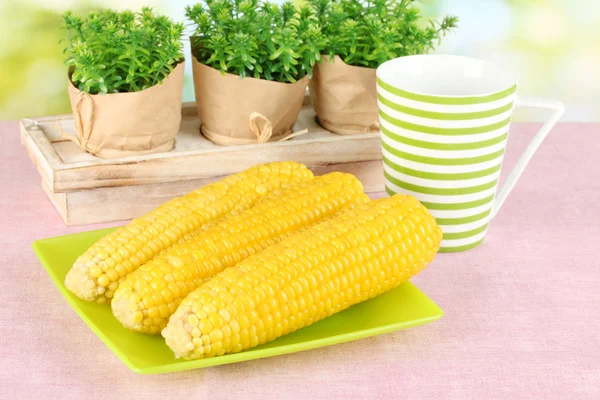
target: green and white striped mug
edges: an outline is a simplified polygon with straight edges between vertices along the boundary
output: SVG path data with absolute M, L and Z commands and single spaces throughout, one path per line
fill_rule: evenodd
M 462 251 L 473 248 L 482 242 L 492 219 L 498 211 L 536 150 L 563 113 L 564 107 L 559 101 L 522 99 L 516 96 L 516 77 L 485 61 L 466 57 L 443 55 L 419 55 L 398 58 L 382 64 L 377 70 L 377 88 L 386 190 L 389 194 L 406 193 L 417 197 L 431 212 L 437 220 L 444 234 L 440 252 Z M 533 139 L 498 192 L 497 189 L 512 113 L 515 106 L 548 108 L 554 112 Z

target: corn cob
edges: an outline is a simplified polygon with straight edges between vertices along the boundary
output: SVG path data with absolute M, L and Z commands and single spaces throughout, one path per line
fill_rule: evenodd
M 223 222 L 232 216 L 238 215 L 242 212 L 246 210 L 239 207 L 237 207 L 237 210 L 233 210 L 229 215 L 221 217 L 210 222 L 204 225 L 199 229 L 193 231 L 182 236 L 177 242 L 177 244 L 183 243 L 189 241 L 199 235 L 209 230 Z M 275 189 L 271 191 L 257 200 L 254 206 L 258 205 L 262 202 L 267 201 L 273 198 L 281 195 L 283 191 L 287 190 L 297 183 L 281 183 L 281 185 Z M 162 250 L 159 254 L 163 254 L 170 249 L 170 247 Z
M 321 221 L 346 207 L 367 202 L 368 198 L 363 192 L 362 184 L 351 174 L 331 173 L 280 191 L 277 195 L 264 198 L 254 207 L 235 217 L 230 218 L 219 225 L 185 243 L 174 246 L 127 277 L 118 287 L 111 305 L 115 316 L 128 329 L 157 335 L 166 325 L 170 316 L 184 297 L 214 275 L 296 232 Z
M 257 166 L 169 201 L 155 210 L 102 238 L 77 259 L 65 280 L 66 287 L 77 296 L 85 300 L 105 303 L 110 300 L 119 284 L 126 276 L 151 259 L 162 250 L 171 246 L 184 236 L 231 215 L 234 215 L 253 206 L 259 198 L 278 188 L 281 184 L 306 181 L 313 178 L 312 173 L 303 165 L 291 162 L 281 162 Z
M 219 274 L 186 297 L 172 316 L 162 334 L 177 357 L 196 359 L 237 352 L 271 341 L 395 287 L 417 273 L 433 260 L 442 239 L 442 232 L 429 212 L 414 197 L 397 195 L 390 198 L 369 202 L 285 240 Z

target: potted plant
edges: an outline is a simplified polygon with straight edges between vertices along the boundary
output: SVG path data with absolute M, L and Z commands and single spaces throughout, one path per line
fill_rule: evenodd
M 308 0 L 316 13 L 327 41 L 322 60 L 315 67 L 309 88 L 312 102 L 320 124 L 330 131 L 341 134 L 352 134 L 378 130 L 377 100 L 376 93 L 376 68 L 384 62 L 397 57 L 425 53 L 432 49 L 448 31 L 457 25 L 458 17 L 447 16 L 439 23 L 432 21 L 428 24 L 421 24 L 419 10 L 413 6 L 414 0 Z
M 247 144 L 282 139 L 291 132 L 303 103 L 305 92 L 313 67 L 320 58 L 325 42 L 312 9 L 308 5 L 296 9 L 291 0 L 278 5 L 263 0 L 208 0 L 204 3 L 186 7 L 186 15 L 197 27 L 192 37 L 193 70 L 195 93 L 202 134 L 215 143 L 225 145 Z
M 181 119 L 181 102 L 184 68 L 181 38 L 184 27 L 164 16 L 156 16 L 150 8 L 143 8 L 139 14 L 128 11 L 118 12 L 110 10 L 95 11 L 82 18 L 67 12 L 64 16 L 64 26 L 68 36 L 64 39 L 66 62 L 69 67 L 69 94 L 73 112 L 77 137 L 68 136 L 85 150 L 97 156 L 107 158 L 166 151 L 173 148 Z

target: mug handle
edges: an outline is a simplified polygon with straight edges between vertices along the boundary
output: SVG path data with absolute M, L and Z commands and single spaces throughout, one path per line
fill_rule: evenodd
M 558 121 L 564 112 L 564 106 L 562 102 L 553 100 L 530 98 L 521 98 L 517 97 L 515 101 L 515 107 L 538 108 L 543 108 L 553 110 L 551 115 L 531 141 L 508 176 L 502 187 L 497 194 L 491 214 L 491 218 L 494 218 L 519 179 L 530 160 L 550 131 Z

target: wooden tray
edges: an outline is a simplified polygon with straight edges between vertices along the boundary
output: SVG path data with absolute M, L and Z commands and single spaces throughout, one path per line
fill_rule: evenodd
M 239 146 L 220 146 L 212 143 L 199 134 L 199 121 L 193 103 L 186 103 L 182 109 L 183 118 L 175 149 L 170 152 L 113 159 L 100 159 L 81 150 L 76 144 L 61 136 L 61 128 L 66 134 L 75 135 L 72 115 L 53 116 L 21 120 L 21 140 L 41 176 L 42 187 L 67 225 L 77 225 L 130 219 L 146 213 L 171 198 L 182 195 L 194 189 L 257 164 L 266 162 L 292 160 L 306 164 L 317 174 L 338 171 L 354 173 L 363 183 L 367 193 L 384 190 L 379 133 L 369 133 L 354 135 L 336 135 L 325 130 L 316 123 L 314 111 L 306 104 L 293 131 L 308 129 L 309 133 L 293 138 L 289 141 Z

